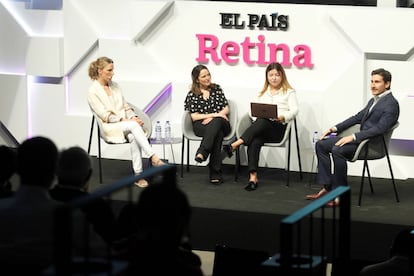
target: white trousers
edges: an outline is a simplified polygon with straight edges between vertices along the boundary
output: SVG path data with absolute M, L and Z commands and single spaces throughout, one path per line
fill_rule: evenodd
M 155 154 L 144 132 L 142 127 L 134 121 L 121 121 L 120 125 L 131 146 L 132 164 L 133 169 L 135 174 L 139 174 L 143 171 L 142 162 L 142 157 L 150 157 Z

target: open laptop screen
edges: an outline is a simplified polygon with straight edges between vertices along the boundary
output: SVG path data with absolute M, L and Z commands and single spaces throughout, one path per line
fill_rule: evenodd
M 277 105 L 275 104 L 268 104 L 251 102 L 251 113 L 253 117 L 262 118 L 277 118 Z

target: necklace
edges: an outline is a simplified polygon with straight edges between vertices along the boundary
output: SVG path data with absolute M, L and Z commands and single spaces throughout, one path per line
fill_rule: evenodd
M 210 96 L 210 91 L 208 90 L 201 90 L 202 92 L 202 96 L 204 100 L 208 100 Z

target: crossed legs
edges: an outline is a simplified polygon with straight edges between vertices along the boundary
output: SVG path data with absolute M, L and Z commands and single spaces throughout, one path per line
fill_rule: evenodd
M 204 125 L 199 121 L 195 122 L 193 125 L 195 134 L 203 138 L 197 151 L 195 159 L 198 163 L 206 160 L 210 156 L 209 168 L 210 182 L 219 184 L 222 180 L 222 173 L 221 169 L 222 163 L 221 153 L 222 143 L 224 136 L 231 132 L 230 125 L 228 121 L 220 117 L 212 119 L 208 124 Z
M 229 145 L 228 145 L 223 148 L 227 155 L 231 156 L 233 151 L 235 151 L 239 146 L 243 144 L 247 146 L 248 163 L 249 177 L 249 181 L 245 189 L 251 191 L 257 189 L 258 183 L 258 179 L 257 174 L 260 154 L 261 148 L 265 142 L 277 142 L 281 140 L 286 130 L 286 126 L 282 124 L 272 121 L 265 119 L 257 119 L 241 136 L 241 137 Z
M 306 198 L 311 200 L 320 198 L 320 197 L 339 186 L 348 186 L 347 175 L 347 160 L 352 157 L 357 147 L 357 143 L 353 142 L 342 146 L 335 146 L 336 142 L 342 138 L 338 136 L 318 141 L 315 146 L 318 163 L 318 172 L 317 177 L 318 183 L 322 186 L 320 191 L 315 194 L 307 195 Z
M 135 175 L 139 175 L 143 171 L 142 160 L 142 156 L 150 158 L 151 164 L 154 166 L 160 166 L 165 164 L 154 152 L 141 126 L 139 126 L 136 122 L 130 121 L 126 121 L 121 124 L 124 132 L 130 144 L 131 153 L 132 157 L 132 165 Z M 148 186 L 147 180 L 141 179 L 136 183 L 140 187 L 144 187 Z

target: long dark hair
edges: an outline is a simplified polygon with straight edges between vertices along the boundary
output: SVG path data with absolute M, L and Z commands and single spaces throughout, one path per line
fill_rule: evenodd
M 192 81 L 191 90 L 194 94 L 198 95 L 202 94 L 198 81 L 198 77 L 199 77 L 201 71 L 204 69 L 208 71 L 210 73 L 209 69 L 204 65 L 200 65 L 202 64 L 198 65 L 197 65 L 192 69 L 191 74 Z M 210 87 L 214 87 L 213 88 L 217 86 L 215 83 L 211 83 L 210 86 Z

